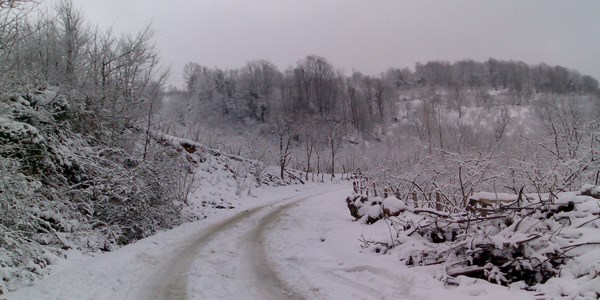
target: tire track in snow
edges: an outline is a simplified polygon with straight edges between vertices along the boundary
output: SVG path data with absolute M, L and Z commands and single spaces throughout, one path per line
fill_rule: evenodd
M 306 299 L 290 287 L 271 266 L 266 254 L 264 246 L 265 238 L 265 233 L 282 214 L 300 201 L 307 199 L 307 197 L 281 206 L 277 208 L 262 218 L 250 233 L 246 237 L 246 248 L 243 254 L 243 262 L 247 265 L 242 270 L 243 275 L 247 276 L 248 285 L 257 291 L 256 299 Z
M 164 267 L 155 273 L 145 285 L 139 299 L 149 299 L 187 300 L 187 271 L 203 247 L 218 234 L 234 226 L 245 219 L 250 217 L 269 205 L 264 205 L 243 212 L 212 226 L 207 229 L 191 244 L 187 246 L 180 252 L 173 257 Z

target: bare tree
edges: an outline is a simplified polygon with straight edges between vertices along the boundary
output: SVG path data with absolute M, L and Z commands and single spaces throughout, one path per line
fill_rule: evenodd
M 310 55 L 298 63 L 297 67 L 293 70 L 293 74 L 297 93 L 296 101 L 298 106 L 309 109 L 309 111 L 316 112 L 322 119 L 335 110 L 335 98 L 337 91 L 337 85 L 336 74 L 332 66 L 325 58 L 314 55 Z
M 496 122 L 494 131 L 494 137 L 497 143 L 498 142 L 503 138 L 505 134 L 509 124 L 510 124 L 511 118 L 507 108 L 505 107 L 504 106 L 501 110 L 500 115 L 496 118 Z
M 306 162 L 305 179 L 309 181 L 308 174 L 313 172 L 311 163 L 311 159 L 319 142 L 319 131 L 316 120 L 310 118 L 302 128 L 302 133 L 301 133 L 304 145 L 304 150 L 306 157 Z
M 383 123 L 385 119 L 384 112 L 385 100 L 387 88 L 383 80 L 379 78 L 375 78 L 377 79 L 374 79 L 374 95 L 375 105 L 376 105 L 380 120 Z
M 24 19 L 27 13 L 31 11 L 32 8 L 31 4 L 37 4 L 37 2 L 33 0 L 0 0 L 0 51 L 4 51 L 13 45 L 17 38 L 18 34 L 19 23 Z
M 20 67 L 23 62 L 20 51 L 23 50 L 20 45 L 27 34 L 24 27 L 27 15 L 33 10 L 37 2 L 33 0 L 0 0 L 0 89 L 8 85 L 14 77 L 22 76 Z
M 286 168 L 290 162 L 291 158 L 291 144 L 294 132 L 290 121 L 277 120 L 273 126 L 273 131 L 276 136 L 278 141 L 279 157 L 280 176 L 283 181 L 284 175 Z
M 332 121 L 333 122 L 328 122 L 327 127 L 327 141 L 331 156 L 331 166 L 330 170 L 332 179 L 335 178 L 335 166 L 336 156 L 340 148 L 342 140 L 343 131 L 342 124 Z
M 80 66 L 85 44 L 87 43 L 87 38 L 88 31 L 85 27 L 82 13 L 74 8 L 73 2 L 66 0 L 61 0 L 57 5 L 56 9 L 58 14 L 58 19 L 62 32 L 62 43 L 64 59 L 64 77 L 67 83 L 71 85 L 75 84 L 76 80 L 76 69 Z

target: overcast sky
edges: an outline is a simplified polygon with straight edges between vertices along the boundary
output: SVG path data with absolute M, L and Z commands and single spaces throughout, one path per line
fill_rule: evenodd
M 600 79 L 600 0 L 560 1 L 527 1 L 521 0 L 471 1 L 329 0 L 74 0 L 91 22 L 106 27 L 112 26 L 116 32 L 135 32 L 151 21 L 158 34 L 156 41 L 165 65 L 171 67 L 172 75 L 171 82 L 180 84 L 183 65 L 191 60 L 209 67 L 236 68 L 253 59 L 268 59 L 283 70 L 309 54 L 317 54 L 325 57 L 337 67 L 348 73 L 355 69 L 368 74 L 376 74 L 390 67 L 414 67 L 415 62 L 439 59 L 452 61 L 465 58 L 484 60 L 490 57 L 565 66 Z

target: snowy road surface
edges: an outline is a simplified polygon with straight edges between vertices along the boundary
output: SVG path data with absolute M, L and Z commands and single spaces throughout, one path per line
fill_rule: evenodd
M 264 233 L 268 226 L 276 220 L 280 214 L 303 198 L 291 202 L 281 201 L 285 204 L 263 206 L 245 211 L 203 231 L 193 243 L 183 249 L 171 260 L 158 270 L 141 291 L 138 299 L 206 299 L 217 294 L 224 299 L 231 299 L 238 296 L 240 290 L 252 292 L 257 299 L 277 299 L 292 296 L 291 290 L 271 267 L 264 252 L 263 243 Z M 211 286 L 221 279 L 225 287 L 230 285 L 225 282 L 232 278 L 242 278 L 239 290 L 231 290 L 225 289 L 218 291 L 212 290 L 216 294 L 209 293 Z M 189 296 L 187 292 L 187 281 L 190 274 L 200 278 L 205 277 L 210 285 L 196 290 Z M 230 268 L 221 268 L 224 263 L 228 264 Z M 216 276 L 216 280 L 211 282 L 210 278 Z M 211 270 L 210 274 L 204 271 Z M 225 250 L 224 252 L 215 249 Z
M 350 187 L 318 185 L 303 191 L 275 192 L 257 199 L 243 209 L 228 211 L 205 220 L 183 225 L 171 231 L 163 232 L 113 252 L 60 264 L 53 274 L 29 287 L 6 295 L 8 299 L 191 299 L 449 299 L 533 299 L 532 295 L 521 291 L 493 285 L 484 281 L 464 278 L 460 287 L 446 288 L 440 281 L 432 277 L 440 272 L 435 268 L 407 268 L 393 256 L 361 252 L 359 238 L 389 234 L 383 223 L 367 226 L 353 222 L 346 209 L 344 198 L 350 191 Z

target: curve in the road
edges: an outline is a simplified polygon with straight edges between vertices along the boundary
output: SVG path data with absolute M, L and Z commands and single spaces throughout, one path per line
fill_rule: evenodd
M 165 267 L 155 274 L 146 284 L 139 299 L 149 299 L 187 300 L 186 285 L 187 280 L 186 276 L 186 272 L 203 246 L 221 232 L 236 225 L 239 222 L 255 214 L 267 206 L 266 205 L 248 210 L 236 215 L 208 228 L 191 244 L 183 249 L 181 252 L 174 256 L 172 260 L 167 263 Z
M 257 218 L 255 225 L 246 233 L 242 235 L 244 247 L 241 249 L 242 267 L 240 274 L 245 280 L 248 289 L 254 291 L 254 299 L 305 299 L 285 282 L 271 266 L 268 260 L 263 246 L 265 232 L 285 211 L 297 203 L 312 196 L 306 196 L 276 207 L 261 218 Z M 149 299 L 188 300 L 187 289 L 187 274 L 190 267 L 203 248 L 211 242 L 216 236 L 233 228 L 240 223 L 249 219 L 260 211 L 272 205 L 264 205 L 243 212 L 214 225 L 203 231 L 199 237 L 178 253 L 148 280 L 138 296 L 139 299 Z

